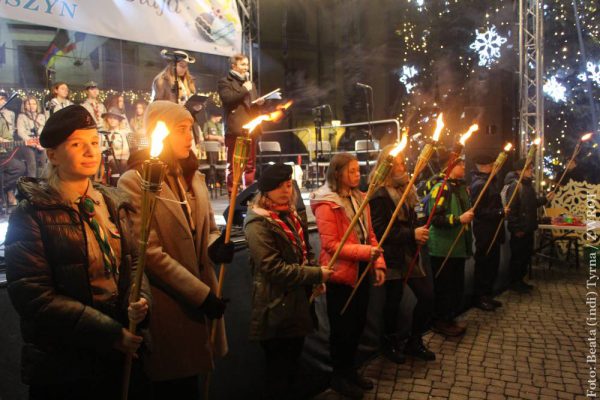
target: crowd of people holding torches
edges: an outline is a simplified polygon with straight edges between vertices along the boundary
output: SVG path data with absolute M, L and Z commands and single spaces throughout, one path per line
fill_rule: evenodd
M 291 102 L 261 114 L 255 87 L 247 77 L 248 58 L 240 54 L 231 58 L 231 73 L 218 84 L 224 96 L 227 147 L 232 208 L 224 232 L 217 229 L 204 176 L 199 171 L 193 140 L 194 115 L 175 97 L 144 104 L 129 122 L 117 103 L 107 109 L 99 102 L 96 83 L 85 84 L 90 96 L 83 105 L 67 104 L 68 90 L 58 84 L 53 112 L 35 117 L 23 140 L 36 139 L 28 145 L 36 161 L 48 159 L 43 178 L 32 171 L 14 183 L 19 201 L 11 215 L 5 243 L 9 297 L 21 318 L 23 380 L 29 387 L 29 399 L 197 399 L 207 395 L 215 359 L 228 353 L 224 315 L 227 305 L 221 289 L 235 251 L 230 237 L 235 198 L 244 174 L 253 180 L 254 144 L 260 123 L 281 117 Z M 469 327 L 458 320 L 464 295 L 465 261 L 475 257 L 475 306 L 489 312 L 503 305 L 493 298 L 506 219 L 510 237 L 510 289 L 525 294 L 533 288 L 523 280 L 532 256 L 537 210 L 555 195 L 540 196 L 531 184 L 538 141 L 531 142 L 526 158 L 517 161 L 502 183 L 498 175 L 509 157 L 510 143 L 496 154 L 486 152 L 470 155 L 476 167 L 469 187 L 465 180 L 464 143 L 479 129 L 475 124 L 447 151 L 438 141 L 445 124 L 440 112 L 434 133 L 419 154 L 411 175 L 405 162 L 407 131 L 400 142 L 383 148 L 371 173 L 367 193 L 359 191 L 361 173 L 357 158 L 351 153 L 335 154 L 326 169 L 324 184 L 309 196 L 321 243 L 320 255 L 315 255 L 309 243 L 307 221 L 295 208 L 298 194 L 292 182 L 292 166 L 279 163 L 265 168 L 258 180 L 258 193 L 250 202 L 243 226 L 253 275 L 253 288 L 250 339 L 260 343 L 266 359 L 264 399 L 295 399 L 293 387 L 305 339 L 315 328 L 313 301 L 321 295 L 326 300 L 332 373 L 331 388 L 344 396 L 360 399 L 374 384 L 359 372 L 356 358 L 359 341 L 366 324 L 370 287 L 381 286 L 385 292 L 381 345 L 383 356 L 400 365 L 408 356 L 431 362 L 437 358 L 422 340 L 428 329 L 445 336 L 463 336 Z M 135 128 L 145 136 L 150 146 L 125 150 L 128 141 L 122 139 L 112 158 L 122 172 L 114 188 L 94 180 L 102 160 L 103 135 L 99 131 L 119 132 Z M 399 307 L 407 285 L 416 297 L 408 338 L 400 336 Z M 422 173 L 431 160 L 437 160 L 441 172 L 423 181 Z M 39 105 L 27 98 L 23 112 L 35 113 Z M 192 59 L 181 56 L 183 78 Z M 169 80 L 159 88 L 170 97 Z

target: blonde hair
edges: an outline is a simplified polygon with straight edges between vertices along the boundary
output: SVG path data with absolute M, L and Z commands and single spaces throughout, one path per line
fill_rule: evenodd
M 160 73 L 162 77 L 167 79 L 170 85 L 173 85 L 175 82 L 175 77 L 173 73 L 174 66 L 173 61 L 170 61 L 166 67 Z M 188 88 L 192 94 L 196 92 L 195 81 L 194 77 L 190 73 L 189 68 L 185 72 L 183 79 L 184 84 L 188 85 Z

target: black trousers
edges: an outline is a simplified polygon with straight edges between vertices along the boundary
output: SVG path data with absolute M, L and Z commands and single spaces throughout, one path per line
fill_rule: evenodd
M 410 278 L 407 283 L 417 299 L 417 302 L 412 314 L 411 337 L 421 337 L 428 327 L 434 308 L 434 291 L 432 282 L 427 276 L 420 278 Z M 398 333 L 398 315 L 404 291 L 404 278 L 385 281 L 386 298 L 383 309 L 384 333 L 387 335 L 392 335 Z
M 7 161 L 5 165 L 0 168 L 1 173 L 2 171 L 3 187 L 5 192 L 9 190 L 14 190 L 16 187 L 16 183 L 19 177 L 26 175 L 26 164 L 21 160 L 15 157 L 14 156 L 11 160 Z
M 434 281 L 435 305 L 434 318 L 444 321 L 451 321 L 459 314 L 464 292 L 464 278 L 465 258 L 456 258 L 450 257 L 439 276 Z M 445 257 L 440 257 L 430 256 L 432 271 L 435 277 Z
M 510 246 L 511 251 L 510 274 L 511 284 L 522 280 L 526 276 L 528 267 L 531 262 L 532 254 L 533 256 L 534 238 L 534 232 L 526 233 L 523 237 L 519 238 L 512 234 L 511 233 Z
M 265 353 L 266 361 L 265 399 L 274 400 L 294 399 L 293 385 L 295 380 L 304 343 L 304 337 L 293 337 L 291 338 L 277 338 L 261 341 L 261 345 Z
M 486 256 L 487 246 L 480 248 L 476 248 L 474 257 L 475 261 L 474 278 L 474 293 L 476 297 L 486 296 L 491 297 L 493 296 L 494 283 L 497 277 L 500 263 L 500 251 L 501 245 L 497 243 L 492 246 L 489 254 Z
M 365 279 L 358 288 L 354 297 L 343 315 L 339 314 L 352 291 L 353 287 L 341 284 L 327 283 L 326 300 L 327 298 L 327 310 L 330 327 L 330 352 L 334 373 L 344 374 L 355 368 L 355 358 L 360 338 L 363 332 L 366 322 L 367 311 L 369 299 L 369 279 Z M 359 275 L 366 266 L 366 263 L 360 263 Z
M 169 400 L 173 399 L 184 400 L 193 400 L 202 399 L 200 387 L 200 379 L 198 375 L 165 381 L 156 381 L 152 383 L 154 396 L 153 397 L 154 400 Z

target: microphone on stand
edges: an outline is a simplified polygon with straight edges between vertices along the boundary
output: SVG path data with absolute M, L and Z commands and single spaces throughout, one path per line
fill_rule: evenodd
M 372 89 L 372 87 L 371 86 L 360 82 L 356 82 L 355 85 L 358 87 L 365 89 Z
M 312 110 L 317 110 L 324 109 L 330 107 L 329 104 L 323 104 L 312 108 Z

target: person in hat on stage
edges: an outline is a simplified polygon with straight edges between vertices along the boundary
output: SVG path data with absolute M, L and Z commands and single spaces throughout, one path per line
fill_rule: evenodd
M 432 271 L 436 275 L 463 224 L 470 225 L 474 217 L 471 207 L 465 181 L 465 165 L 464 158 L 460 158 L 451 170 L 434 214 L 429 232 L 428 246 Z M 459 336 L 465 333 L 466 329 L 456 322 L 455 318 L 460 312 L 464 291 L 464 271 L 466 259 L 472 255 L 472 238 L 470 227 L 464 234 L 454 249 L 441 273 L 434 280 L 435 303 L 432 329 L 436 332 L 448 336 Z M 435 184 L 431 192 L 426 207 L 428 216 L 431 212 L 442 183 Z M 450 155 L 447 151 L 439 150 L 440 164 L 445 171 Z
M 233 156 L 236 138 L 242 134 L 243 126 L 259 115 L 261 105 L 265 103 L 263 99 L 255 104 L 251 103 L 258 98 L 256 86 L 250 79 L 249 70 L 250 66 L 248 57 L 242 54 L 237 54 L 230 57 L 230 70 L 227 76 L 219 80 L 217 90 L 224 108 L 225 118 L 225 145 L 227 149 L 227 161 L 228 165 L 227 186 L 229 194 L 231 194 L 233 174 L 232 167 Z M 244 180 L 246 187 L 254 181 L 256 166 L 256 142 L 253 138 L 250 153 L 244 176 Z M 260 128 L 256 127 L 255 136 Z
M 97 125 L 99 130 L 105 129 L 104 121 L 102 117 L 107 111 L 106 107 L 103 103 L 99 101 L 99 96 L 100 92 L 98 86 L 98 84 L 94 81 L 89 81 L 85 83 L 86 99 L 81 105 L 91 114 L 95 121 Z
M 517 189 L 518 178 L 525 165 L 526 159 L 519 159 L 514 166 L 514 170 L 507 174 L 504 181 L 506 192 L 505 199 L 510 199 L 515 189 L 519 190 L 510 207 L 510 212 L 507 218 L 507 226 L 510 233 L 510 247 L 511 251 L 510 268 L 510 289 L 523 294 L 531 292 L 534 286 L 527 283 L 524 280 L 533 255 L 534 243 L 534 234 L 538 227 L 538 221 L 537 214 L 538 208 L 543 206 L 553 199 L 554 194 L 550 192 L 549 196 L 538 195 L 532 183 L 534 163 L 530 163 L 525 170 L 523 179 Z
M 121 114 L 119 109 L 113 107 L 107 112 L 101 115 L 107 130 L 101 131 L 102 137 L 102 145 L 103 151 L 109 151 L 109 163 L 112 176 L 121 176 L 127 169 L 127 162 L 130 155 L 129 142 L 128 138 L 131 132 L 121 129 L 122 121 L 126 119 L 125 115 Z
M 161 100 L 169 101 L 184 105 L 187 101 L 196 91 L 195 80 L 189 71 L 189 64 L 194 64 L 197 60 L 184 51 L 174 51 L 171 56 L 163 53 L 163 57 L 169 60 L 165 68 L 153 79 L 152 88 L 152 101 Z
M 260 341 L 265 353 L 267 363 L 266 378 L 266 399 L 287 399 L 294 398 L 293 383 L 305 337 L 313 331 L 314 310 L 309 303 L 312 286 L 327 281 L 332 271 L 317 264 L 310 249 L 307 227 L 295 211 L 296 195 L 293 187 L 291 166 L 283 164 L 275 164 L 265 169 L 258 182 L 259 192 L 250 203 L 244 225 L 254 279 L 253 305 L 250 327 L 250 339 Z
M 503 206 L 500 193 L 501 189 L 497 174 L 491 182 L 480 202 L 474 211 L 473 232 L 475 243 L 474 292 L 474 305 L 484 311 L 492 311 L 501 306 L 502 303 L 494 299 L 494 283 L 497 276 L 500 263 L 500 248 L 505 239 L 504 229 L 501 230 L 489 253 L 487 251 L 496 229 L 502 218 L 509 213 L 509 209 Z M 483 150 L 476 153 L 472 158 L 477 169 L 471 172 L 470 197 L 471 203 L 474 203 L 479 196 L 492 171 L 496 157 L 492 152 Z
M 137 243 L 133 238 L 130 218 L 132 210 L 121 191 L 93 183 L 90 179 L 100 164 L 100 143 L 94 119 L 81 105 L 71 105 L 57 111 L 50 117 L 40 135 L 40 143 L 46 150 L 50 163 L 44 179 L 22 178 L 18 182 L 21 201 L 10 217 L 5 244 L 9 296 L 21 319 L 21 332 L 24 343 L 22 351 L 22 380 L 29 386 L 29 399 L 115 399 L 120 397 L 124 354 L 135 354 L 144 340 L 144 330 L 137 336 L 126 329 L 130 320 L 144 325 L 151 301 L 148 283 L 144 277 L 139 301 L 129 305 L 129 295 L 137 261 Z M 138 362 L 134 362 L 130 399 L 146 399 L 149 394 Z
M 223 316 L 227 303 L 216 296 L 217 282 L 213 264 L 230 263 L 233 258 L 234 246 L 233 242 L 226 244 L 217 227 L 204 177 L 198 170 L 198 161 L 191 151 L 193 118 L 185 107 L 169 101 L 155 101 L 147 107 L 144 126 L 147 134 L 151 135 L 159 121 L 164 122 L 170 133 L 163 142 L 164 148 L 159 158 L 167 165 L 166 177 L 151 220 L 146 257 L 146 271 L 150 280 L 153 299 L 152 317 L 150 323 L 153 347 L 146 361 L 145 368 L 153 382 L 155 399 L 200 399 L 200 377 L 213 370 L 215 359 L 226 354 L 227 346 Z M 141 206 L 141 179 L 140 172 L 144 161 L 150 158 L 149 148 L 131 155 L 129 162 L 130 169 L 118 180 L 118 187 L 128 193 L 136 209 Z M 212 320 L 217 325 L 217 331 L 214 346 L 210 343 Z M 139 233 L 140 216 L 139 211 L 134 217 L 134 225 Z

